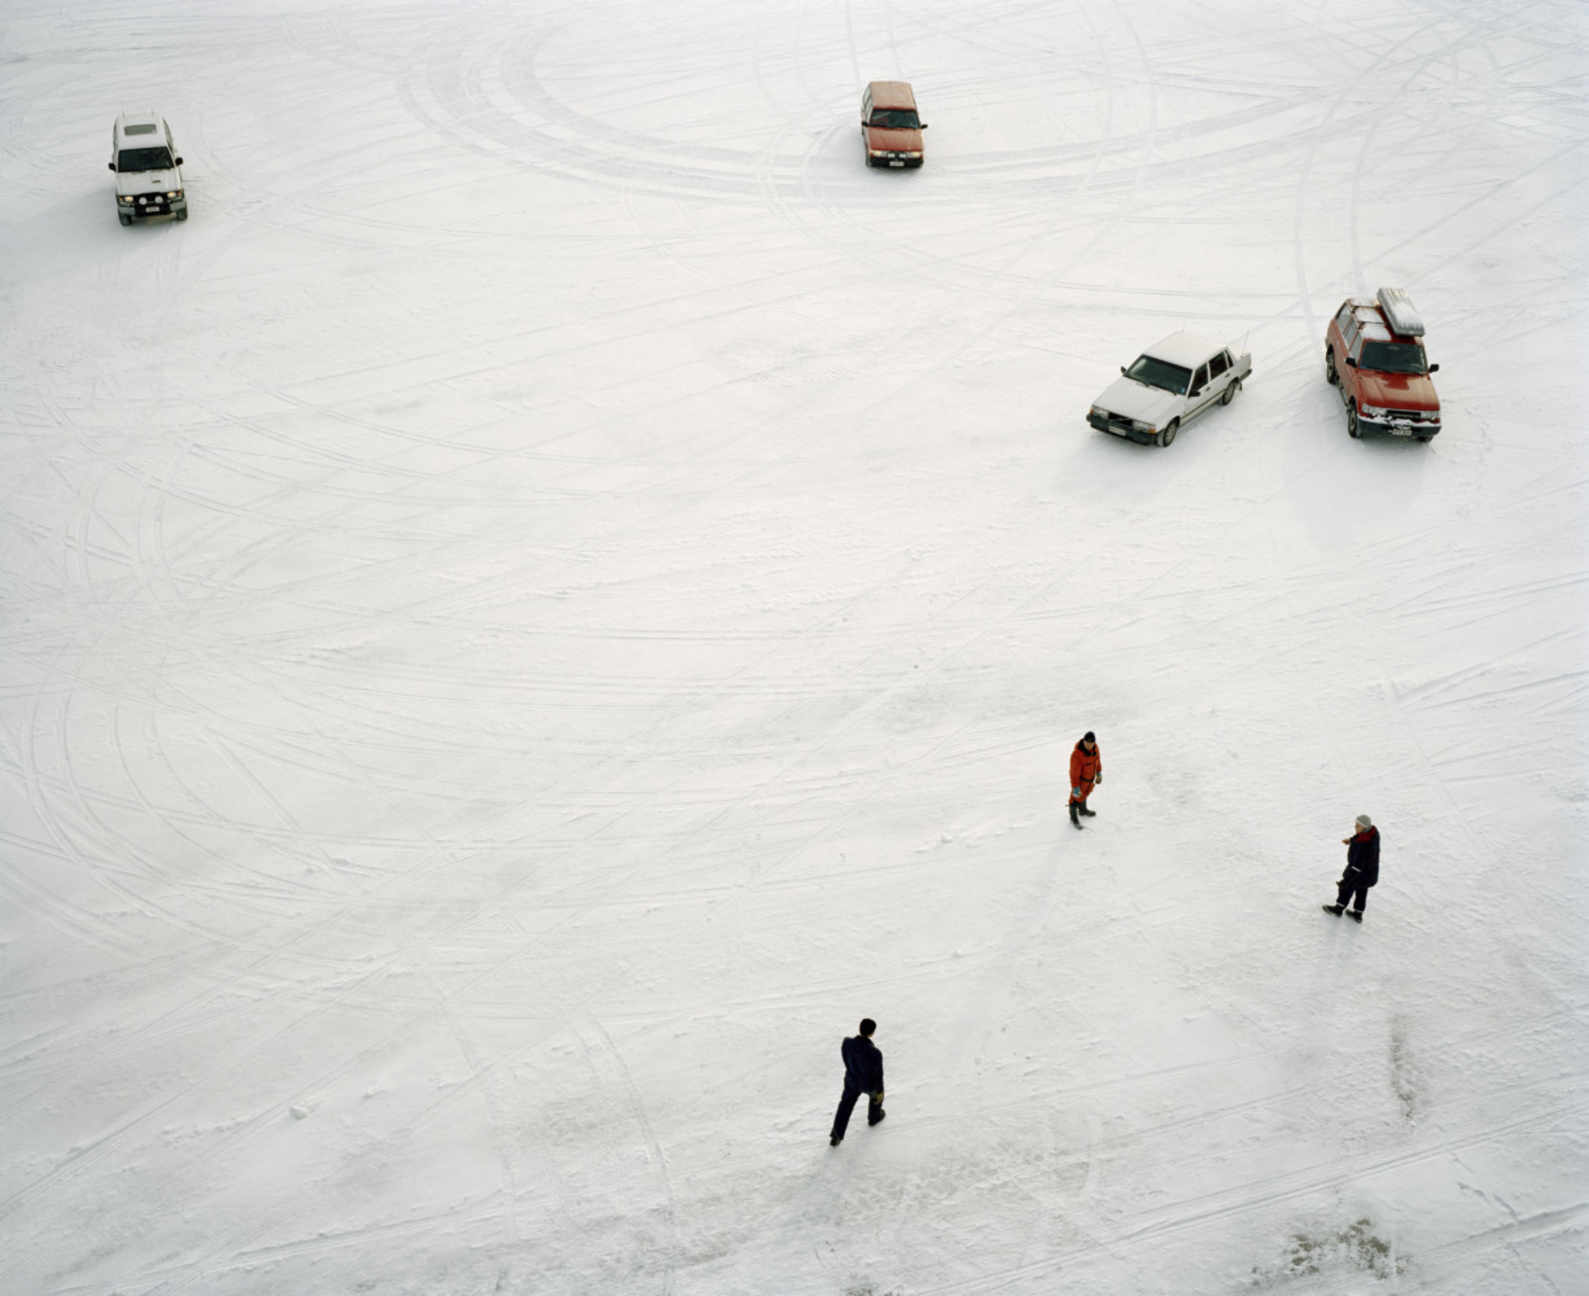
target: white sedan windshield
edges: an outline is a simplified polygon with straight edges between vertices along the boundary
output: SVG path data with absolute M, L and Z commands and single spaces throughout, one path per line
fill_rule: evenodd
M 1126 371 L 1126 376 L 1138 382 L 1176 394 L 1186 394 L 1191 376 L 1189 369 L 1143 354 Z

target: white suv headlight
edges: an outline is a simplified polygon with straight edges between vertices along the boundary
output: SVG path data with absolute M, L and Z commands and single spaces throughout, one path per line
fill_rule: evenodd
M 1359 417 L 1374 420 L 1384 419 L 1388 413 L 1388 409 L 1364 404 L 1358 407 Z

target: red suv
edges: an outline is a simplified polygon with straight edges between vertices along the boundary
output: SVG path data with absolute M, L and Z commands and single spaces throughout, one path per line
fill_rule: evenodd
M 1365 430 L 1428 441 L 1441 430 L 1440 404 L 1430 377 L 1440 366 L 1429 364 L 1421 341 L 1426 328 L 1405 291 L 1382 287 L 1373 301 L 1349 299 L 1342 304 L 1328 328 L 1325 355 L 1325 380 L 1338 387 L 1346 409 L 1348 434 L 1358 439 Z
M 927 127 L 920 120 L 911 85 L 905 82 L 873 81 L 865 89 L 861 107 L 861 129 L 867 165 L 898 168 L 920 168 L 924 155 L 922 133 Z

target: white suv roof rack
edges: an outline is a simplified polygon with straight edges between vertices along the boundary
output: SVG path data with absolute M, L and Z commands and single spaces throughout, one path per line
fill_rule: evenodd
M 1377 291 L 1377 299 L 1387 321 L 1396 334 L 1409 337 L 1421 337 L 1425 332 L 1424 324 L 1405 289 L 1382 287 Z

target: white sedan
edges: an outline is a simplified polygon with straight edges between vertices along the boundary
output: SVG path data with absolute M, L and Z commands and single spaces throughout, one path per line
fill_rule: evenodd
M 1234 355 L 1228 347 L 1179 331 L 1147 349 L 1131 366 L 1121 368 L 1121 377 L 1101 394 L 1085 418 L 1094 428 L 1135 441 L 1169 446 L 1182 425 L 1216 403 L 1229 404 L 1252 371 L 1250 352 Z

